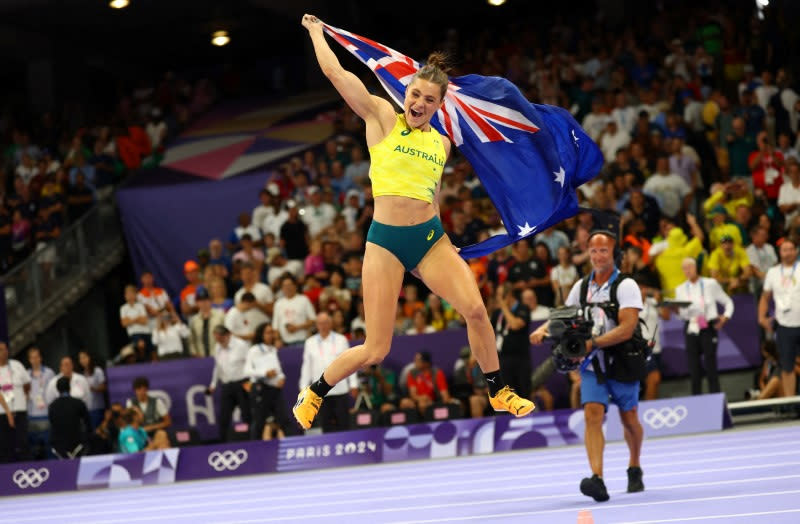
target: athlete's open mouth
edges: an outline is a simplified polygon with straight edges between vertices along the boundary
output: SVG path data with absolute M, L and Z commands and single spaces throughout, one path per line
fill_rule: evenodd
M 415 118 L 417 118 L 421 116 L 423 114 L 420 112 L 418 112 L 410 108 L 409 111 L 410 114 Z

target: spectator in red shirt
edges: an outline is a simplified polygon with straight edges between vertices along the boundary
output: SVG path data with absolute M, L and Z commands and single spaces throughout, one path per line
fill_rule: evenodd
M 757 137 L 758 150 L 751 152 L 748 158 L 748 164 L 752 174 L 754 187 L 763 190 L 769 200 L 773 203 L 778 197 L 780 189 L 783 182 L 782 176 L 784 169 L 784 158 L 781 152 L 775 150 L 768 140 L 767 133 L 763 130 Z
M 430 351 L 421 351 L 416 354 L 414 360 L 414 366 L 407 375 L 408 398 L 401 399 L 400 409 L 417 409 L 423 416 L 426 409 L 433 404 L 439 402 L 450 403 L 451 399 L 446 379 L 442 370 L 433 366 Z

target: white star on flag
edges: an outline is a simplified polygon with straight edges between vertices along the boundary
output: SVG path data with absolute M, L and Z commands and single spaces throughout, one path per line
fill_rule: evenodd
M 552 172 L 555 176 L 555 182 L 556 182 L 560 183 L 562 187 L 563 187 L 565 180 L 565 172 L 563 166 L 560 166 L 560 168 L 558 172 Z
M 536 226 L 531 227 L 528 223 L 527 220 L 523 227 L 519 225 L 517 226 L 520 230 L 518 234 L 520 237 L 524 237 L 529 235 L 535 231 L 536 230 Z

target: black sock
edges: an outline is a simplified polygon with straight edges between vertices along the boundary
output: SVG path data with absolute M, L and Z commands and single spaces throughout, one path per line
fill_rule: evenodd
M 506 386 L 500 371 L 499 369 L 492 372 L 483 372 L 490 392 L 490 396 L 494 397 L 498 392 Z
M 325 397 L 329 391 L 334 387 L 325 381 L 323 373 L 318 380 L 310 385 L 310 389 L 316 394 L 321 397 Z

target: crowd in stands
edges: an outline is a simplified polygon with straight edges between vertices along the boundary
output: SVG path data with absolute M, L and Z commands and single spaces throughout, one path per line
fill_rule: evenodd
M 676 32 L 669 32 L 663 20 L 653 21 L 662 39 L 637 39 L 631 30 L 621 35 L 578 33 L 563 25 L 553 28 L 550 48 L 532 48 L 523 29 L 519 39 L 509 38 L 500 46 L 468 53 L 467 41 L 447 40 L 446 48 L 468 59 L 455 71 L 502 75 L 516 82 L 532 101 L 568 107 L 600 147 L 607 162 L 598 177 L 578 190 L 583 206 L 621 213 L 621 268 L 634 275 L 649 296 L 672 297 L 676 286 L 686 279 L 680 265 L 686 257 L 696 258 L 700 273 L 715 278 L 727 294 L 759 293 L 766 270 L 777 262 L 775 247 L 785 238 L 800 241 L 800 167 L 797 136 L 800 100 L 788 71 L 773 62 L 768 50 L 750 48 L 736 31 L 738 22 L 725 15 L 705 16 Z M 259 193 L 260 206 L 242 211 L 228 238 L 210 240 L 184 267 L 187 283 L 174 305 L 144 274 L 138 300 L 148 311 L 135 324 L 127 324 L 130 334 L 152 332 L 152 358 L 145 343 L 133 340 L 136 350 L 127 352 L 129 362 L 168 357 L 172 354 L 212 355 L 212 345 L 199 334 L 205 318 L 214 326 L 221 323 L 237 337 L 251 342 L 256 325 L 270 322 L 281 345 L 301 344 L 311 335 L 317 312 L 330 314 L 335 332 L 355 341 L 366 334 L 359 276 L 364 244 L 373 209 L 363 124 L 345 105 L 336 114 L 337 132 L 319 149 L 311 149 L 279 165 Z M 560 306 L 572 284 L 588 271 L 587 239 L 594 218 L 585 211 L 551 229 L 484 258 L 468 260 L 498 331 L 511 331 L 504 310 L 527 321 L 546 319 L 549 308 Z M 470 165 L 456 152 L 446 164 L 440 194 L 441 217 L 449 237 L 457 247 L 471 244 L 505 229 Z M 463 318 L 410 275 L 400 297 L 395 334 L 417 334 L 464 327 Z M 504 373 L 528 368 L 516 365 L 528 346 L 521 338 L 519 350 L 503 348 Z M 532 394 L 527 379 L 510 380 L 521 391 Z M 168 314 L 160 315 L 152 302 L 161 295 Z M 188 339 L 187 352 L 177 343 L 181 335 Z M 175 313 L 183 314 L 190 330 Z
M 66 105 L 62 112 L 47 112 L 37 117 L 9 110 L 0 113 L 0 267 L 0 275 L 35 251 L 42 251 L 39 262 L 52 265 L 55 255 L 54 249 L 45 250 L 48 242 L 59 238 L 63 228 L 73 223 L 99 199 L 109 194 L 112 188 L 132 170 L 157 165 L 162 156 L 165 141 L 179 133 L 194 116 L 206 110 L 216 97 L 213 84 L 204 80 L 192 84 L 171 73 L 151 85 L 144 83 L 119 99 L 114 108 L 94 108 L 87 99 L 85 106 Z
M 674 297 L 675 288 L 686 279 L 681 265 L 687 257 L 695 259 L 700 274 L 716 279 L 724 293 L 760 296 L 767 270 L 778 262 L 776 245 L 800 242 L 800 100 L 791 71 L 778 62 L 759 20 L 701 13 L 671 27 L 667 19 L 653 19 L 649 35 L 582 30 L 559 24 L 551 28 L 551 45 L 539 47 L 529 33 L 517 27 L 496 45 L 481 37 L 477 43 L 450 31 L 443 46 L 465 60 L 454 73 L 498 74 L 515 82 L 531 101 L 567 107 L 601 148 L 606 162 L 598 177 L 578 189 L 582 205 L 621 214 L 620 269 L 634 276 L 653 307 L 661 297 Z M 336 134 L 319 149 L 313 148 L 280 164 L 264 182 L 256 209 L 243 209 L 227 238 L 211 238 L 184 267 L 186 284 L 178 297 L 169 297 L 148 271 L 140 275 L 140 286 L 128 286 L 120 315 L 131 340 L 117 359 L 124 364 L 184 357 L 215 357 L 229 346 L 226 336 L 273 348 L 307 343 L 322 321 L 335 335 L 357 341 L 366 335 L 360 276 L 364 244 L 374 211 L 363 123 L 345 105 L 336 112 Z M 549 230 L 485 257 L 469 260 L 497 333 L 502 371 L 511 385 L 547 410 L 554 400 L 540 382 L 532 384 L 527 334 L 529 322 L 547 319 L 550 308 L 562 305 L 571 286 L 589 271 L 587 243 L 594 215 L 584 211 Z M 135 168 L 159 146 L 144 148 L 132 164 L 121 153 L 120 136 L 135 142 L 134 132 L 95 126 L 61 139 L 44 120 L 32 147 L 28 133 L 19 131 L 6 154 L 5 178 L 15 184 L 0 208 L 10 225 L 3 243 L 39 235 L 40 223 L 85 201 L 42 200 L 83 184 L 98 189 L 116 177 L 118 161 Z M 374 366 L 359 373 L 371 406 L 382 411 L 417 411 L 421 417 L 433 403 L 457 403 L 466 416 L 486 414 L 485 381 L 468 349 L 450 370 L 436 367 L 436 355 L 422 351 L 403 369 Z M 440 194 L 441 219 L 455 246 L 465 246 L 506 230 L 470 164 L 454 151 L 444 170 Z M 464 328 L 463 318 L 409 274 L 396 312 L 395 335 L 409 335 Z M 147 96 L 129 99 L 126 107 L 142 121 L 158 107 L 174 117 L 163 121 L 169 135 L 185 121 L 190 97 L 167 80 Z M 756 379 L 760 394 L 779 395 L 777 359 L 768 324 L 762 330 L 765 362 Z M 131 413 L 116 405 L 99 427 L 122 416 L 135 442 L 148 408 Z M 153 400 L 150 423 L 165 423 L 164 416 Z M 25 234 L 20 223 L 37 216 L 44 217 Z M 648 399 L 657 397 L 657 380 L 643 390 Z M 576 375 L 572 375 L 571 403 L 578 404 Z M 247 386 L 249 376 L 244 371 L 230 380 Z M 279 363 L 269 386 L 281 388 Z M 349 383 L 343 394 L 360 395 Z

